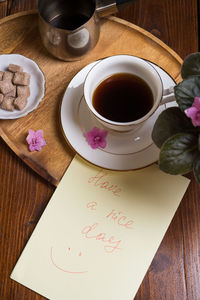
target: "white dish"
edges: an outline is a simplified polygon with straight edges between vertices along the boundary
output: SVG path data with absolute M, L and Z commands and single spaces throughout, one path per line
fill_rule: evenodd
M 127 133 L 119 133 L 112 131 L 108 131 L 107 141 L 107 145 L 105 149 L 93 149 L 89 146 L 84 134 L 90 130 L 95 126 L 101 128 L 103 128 L 101 124 L 92 116 L 87 107 L 83 97 L 83 86 L 85 78 L 90 69 L 94 66 L 96 62 L 94 62 L 85 67 L 72 79 L 67 88 L 63 97 L 61 107 L 61 123 L 64 135 L 71 147 L 82 157 L 88 161 L 100 167 L 113 170 L 129 170 L 138 169 L 150 165 L 158 160 L 159 150 L 154 144 L 151 138 L 151 134 L 154 123 L 161 112 L 169 106 L 176 106 L 176 101 L 166 105 L 161 105 L 157 111 L 153 115 L 141 128 L 134 132 L 134 131 Z M 162 79 L 164 88 L 165 89 L 175 85 L 174 81 L 164 70 L 152 63 L 159 73 Z
M 38 65 L 32 60 L 21 55 L 17 54 L 2 54 L 4 55 L 0 55 L 0 70 L 3 71 L 7 70 L 9 64 L 14 64 L 22 66 L 25 72 L 29 73 L 31 75 L 30 86 L 30 97 L 29 95 L 27 106 L 22 110 L 21 111 L 15 110 L 12 112 L 4 110 L 0 108 L 0 119 L 15 119 L 20 118 L 27 115 L 27 114 L 36 109 L 39 104 L 44 96 L 45 90 L 45 79 L 43 74 Z

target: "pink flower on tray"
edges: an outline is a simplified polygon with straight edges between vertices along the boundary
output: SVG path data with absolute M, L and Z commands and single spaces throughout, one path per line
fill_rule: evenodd
M 85 134 L 86 140 L 87 138 L 88 143 L 91 147 L 92 149 L 96 149 L 100 147 L 101 148 L 105 148 L 107 143 L 106 144 L 106 139 L 108 132 L 105 130 L 95 127 L 94 128 Z
M 43 148 L 42 147 L 46 145 L 46 142 L 43 137 L 43 130 L 39 130 L 35 132 L 35 131 L 31 129 L 30 128 L 29 133 L 26 139 L 26 140 L 29 145 L 29 149 L 31 152 L 35 151 L 39 151 Z
M 198 126 L 200 126 L 200 97 L 195 97 L 192 106 L 184 111 L 187 116 L 187 117 L 191 118 L 192 122 L 195 127 Z

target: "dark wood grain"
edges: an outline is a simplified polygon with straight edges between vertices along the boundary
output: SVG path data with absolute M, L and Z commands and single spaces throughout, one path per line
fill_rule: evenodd
M 128 5 L 124 10 L 119 13 L 119 16 L 128 20 L 133 23 L 134 23 L 147 30 L 159 38 L 168 45 L 174 50 L 183 58 L 190 53 L 198 50 L 198 19 L 197 0 L 189 0 L 191 1 L 183 0 L 173 0 L 175 1 L 167 0 L 162 1 L 156 0 L 138 0 L 131 5 Z
M 54 191 L 54 187 L 49 184 L 31 170 L 16 156 L 12 152 L 4 142 L 0 139 L 0 300 L 36 300 L 44 298 L 11 280 L 9 276 L 16 262 Z M 170 225 L 136 296 L 134 300 L 200 300 L 200 190 L 191 174 L 191 183 Z M 178 53 L 183 58 L 189 53 L 198 51 L 198 0 L 138 0 L 119 13 L 119 16 L 146 29 L 158 37 Z M 21 11 L 36 8 L 36 1 L 28 0 L 18 0 L 14 1 L 8 0 L 0 4 L 0 17 Z

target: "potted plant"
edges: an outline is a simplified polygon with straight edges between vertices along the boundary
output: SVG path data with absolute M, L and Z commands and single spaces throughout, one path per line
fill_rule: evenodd
M 177 107 L 172 107 L 168 108 L 160 114 L 154 125 L 152 133 L 152 138 L 154 142 L 160 149 L 159 162 L 158 160 L 159 168 L 164 172 L 175 175 L 180 174 L 185 174 L 193 170 L 195 178 L 200 186 L 200 52 L 194 53 L 186 57 L 182 65 L 181 70 L 182 81 L 174 87 L 175 98 L 178 105 Z

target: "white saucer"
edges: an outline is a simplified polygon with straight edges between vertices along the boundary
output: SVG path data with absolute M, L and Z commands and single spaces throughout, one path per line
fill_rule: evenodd
M 131 170 L 141 168 L 150 165 L 158 160 L 159 150 L 153 143 L 151 138 L 151 134 L 154 123 L 161 112 L 169 106 L 176 106 L 176 101 L 166 105 L 161 105 L 149 120 L 140 128 L 136 132 L 122 133 L 118 133 L 114 131 L 109 131 L 106 139 L 107 145 L 105 149 L 93 149 L 89 146 L 84 134 L 90 130 L 95 126 L 101 128 L 103 128 L 101 124 L 95 119 L 89 111 L 83 97 L 83 86 L 86 75 L 89 71 L 97 62 L 94 62 L 85 67 L 72 79 L 67 88 L 63 97 L 61 107 L 61 124 L 63 129 L 64 135 L 71 146 L 78 154 L 88 161 L 100 167 L 113 170 Z M 175 85 L 174 81 L 164 70 L 152 63 L 162 78 L 164 89 L 168 88 Z
M 22 66 L 25 72 L 29 73 L 31 75 L 30 84 L 30 95 L 28 99 L 28 102 L 26 106 L 23 110 L 19 111 L 20 110 L 15 110 L 12 112 L 4 110 L 0 108 L 0 119 L 15 119 L 20 118 L 27 115 L 27 114 L 36 109 L 39 104 L 44 96 L 45 90 L 45 79 L 43 74 L 38 65 L 32 60 L 21 55 L 17 54 L 2 54 L 4 55 L 0 55 L 0 71 L 4 71 L 7 70 L 9 64 L 14 64 Z

